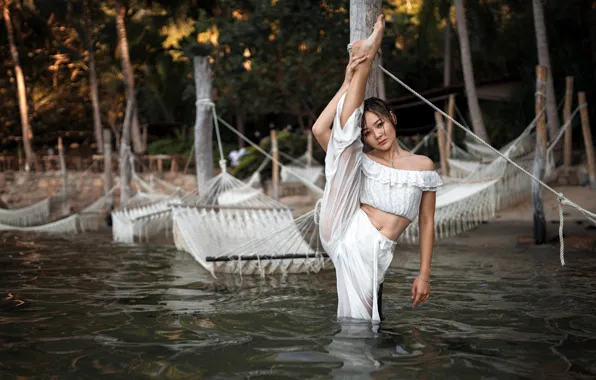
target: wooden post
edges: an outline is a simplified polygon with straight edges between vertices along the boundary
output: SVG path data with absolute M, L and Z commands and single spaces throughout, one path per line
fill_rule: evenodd
M 158 172 L 161 173 L 162 173 L 163 169 L 163 160 L 161 156 L 159 157 L 158 158 L 157 164 Z
M 564 133 L 564 145 L 563 166 L 567 169 L 571 167 L 572 163 L 572 126 L 568 125 Z M 564 115 L 564 121 L 565 125 L 569 122 L 573 100 L 573 76 L 566 76 L 566 90 L 565 94 Z
M 63 181 L 62 194 L 67 197 L 67 173 L 64 154 L 64 150 L 63 146 L 62 137 L 58 137 L 58 149 L 60 164 L 60 168 L 61 174 Z
M 107 129 L 103 129 L 103 146 L 104 168 L 104 195 L 107 196 L 107 200 L 108 208 L 111 209 L 113 204 L 113 195 L 108 195 L 113 185 L 112 176 L 112 153 L 111 138 L 111 134 L 110 130 L 106 128 Z
M 313 136 L 311 131 L 308 131 L 307 138 L 307 159 L 306 166 L 310 168 L 312 165 L 313 144 L 313 139 L 312 141 Z
M 451 151 L 453 139 L 453 122 L 451 119 L 447 119 L 447 129 L 446 154 L 448 160 L 451 156 Z M 450 94 L 449 99 L 447 113 L 452 119 L 454 118 L 455 108 L 455 94 Z
M 593 147 L 593 141 L 590 129 L 589 116 L 587 105 L 587 101 L 586 97 L 585 92 L 578 92 L 578 101 L 580 108 L 581 106 L 580 113 L 581 117 L 582 129 L 586 151 L 586 155 L 588 170 L 590 185 L 592 189 L 596 189 L 596 165 Z
M 435 120 L 437 127 L 438 138 L 438 142 L 440 157 L 440 162 L 442 173 L 445 177 L 449 172 L 448 163 L 446 155 L 446 144 L 445 142 L 446 138 L 445 134 L 446 134 L 442 115 L 438 112 L 435 112 Z
M 173 156 L 172 156 L 171 160 L 171 164 L 170 171 L 172 173 L 176 173 L 178 170 L 177 157 Z
M 277 141 L 276 132 L 273 128 L 270 132 L 271 143 L 271 147 L 273 159 L 272 166 L 272 184 L 273 198 L 279 201 L 279 164 L 278 166 L 279 158 L 278 143 Z
M 544 176 L 545 167 L 547 136 L 545 113 L 541 111 L 544 108 L 546 99 L 546 82 L 548 75 L 548 68 L 541 66 L 536 66 L 536 96 L 535 109 L 536 115 L 540 115 L 537 120 L 536 131 L 536 149 L 532 174 L 537 178 L 542 180 Z M 546 224 L 542 194 L 542 188 L 540 184 L 532 180 L 533 227 L 533 236 L 536 244 L 544 244 L 546 241 Z

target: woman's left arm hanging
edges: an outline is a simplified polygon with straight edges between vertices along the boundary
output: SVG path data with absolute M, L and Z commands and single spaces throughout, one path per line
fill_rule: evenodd
M 432 191 L 424 191 L 422 195 L 418 220 L 419 226 L 420 262 L 420 271 L 413 284 L 412 291 L 412 295 L 413 307 L 416 307 L 420 302 L 424 302 L 428 299 L 430 292 L 431 263 L 434 244 L 434 221 L 436 198 L 436 192 Z

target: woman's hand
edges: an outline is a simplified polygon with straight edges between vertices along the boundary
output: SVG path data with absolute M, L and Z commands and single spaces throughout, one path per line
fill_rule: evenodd
M 412 308 L 417 307 L 420 303 L 425 302 L 428 298 L 430 294 L 430 284 L 417 276 L 414 281 L 412 285 L 412 293 L 411 300 L 413 301 Z
M 351 56 L 347 66 L 346 69 L 345 77 L 344 82 L 344 86 L 345 86 L 349 85 L 353 77 L 354 72 L 358 65 L 366 60 L 367 56 L 368 55 L 361 55 L 359 56 Z

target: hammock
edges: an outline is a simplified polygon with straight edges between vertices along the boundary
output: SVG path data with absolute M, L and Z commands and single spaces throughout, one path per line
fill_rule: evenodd
M 318 239 L 318 231 L 312 220 L 313 212 L 294 220 L 289 209 L 285 208 L 255 209 L 218 209 L 174 207 L 174 234 L 177 248 L 188 252 L 207 270 L 214 276 L 218 272 L 246 275 L 255 275 L 315 272 L 332 267 L 331 260 L 324 255 Z
M 172 207 L 173 219 L 173 234 L 176 247 L 191 254 L 195 260 L 214 276 L 218 272 L 247 274 L 294 273 L 311 271 L 321 267 L 320 256 L 316 256 L 309 243 L 303 239 L 288 240 L 286 234 L 272 232 L 281 227 L 296 236 L 299 231 L 295 225 L 291 210 L 279 202 L 252 188 L 224 171 L 210 180 L 203 195 L 194 200 L 193 204 L 180 205 Z M 260 238 L 263 242 L 255 251 L 250 247 L 242 248 L 247 241 L 253 241 Z M 287 258 L 288 247 L 296 255 L 300 256 L 301 260 Z M 261 265 L 265 257 L 268 265 Z
M 24 227 L 20 226 L 13 226 L 4 224 L 0 224 L 0 231 L 11 231 L 32 232 L 67 235 L 80 233 L 90 231 L 96 231 L 103 225 L 104 221 L 102 210 L 106 209 L 108 198 L 117 187 L 113 187 L 109 192 L 82 210 L 65 218 L 41 225 Z
M 114 242 L 133 244 L 135 239 L 149 241 L 150 238 L 164 233 L 167 237 L 172 227 L 172 223 L 170 209 L 172 204 L 181 204 L 180 189 L 151 175 L 151 183 L 146 182 L 133 170 L 132 175 L 132 179 L 139 189 L 136 194 L 129 199 L 119 210 L 112 211 L 112 234 Z M 171 191 L 171 195 L 158 192 L 154 184 L 157 180 L 160 186 Z
M 167 233 L 172 227 L 170 210 L 171 204 L 180 202 L 180 198 L 168 198 L 168 199 L 136 207 L 120 209 L 112 212 L 112 232 L 114 241 L 122 243 L 134 243 L 135 238 L 149 240 L 149 238 L 163 232 Z
M 51 207 L 52 197 L 48 197 L 32 205 L 17 209 L 0 209 L 0 224 L 15 226 L 31 226 L 44 223 L 49 219 Z
M 307 166 L 308 158 L 308 152 L 305 152 L 303 155 L 296 159 L 288 156 L 291 160 L 292 164 L 282 166 L 280 173 L 281 183 L 292 183 L 301 182 L 305 180 L 313 184 L 317 184 L 324 174 L 324 167 L 311 158 L 311 166 Z M 283 155 L 283 152 L 279 153 Z

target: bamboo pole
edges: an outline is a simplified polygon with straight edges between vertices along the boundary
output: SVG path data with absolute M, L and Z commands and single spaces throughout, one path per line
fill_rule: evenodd
M 581 106 L 580 113 L 581 117 L 582 129 L 584 140 L 586 152 L 586 156 L 589 178 L 590 185 L 592 189 L 596 189 L 596 165 L 593 147 L 593 141 L 590 129 L 589 116 L 587 105 L 587 101 L 586 97 L 585 92 L 578 92 L 578 101 L 580 108 Z
M 565 94 L 564 115 L 564 123 L 565 125 L 569 122 L 573 100 L 573 76 L 566 76 L 566 90 Z M 572 126 L 568 125 L 564 133 L 564 145 L 563 166 L 567 169 L 571 167 L 572 163 Z
M 446 156 L 448 160 L 451 156 L 451 151 L 453 140 L 453 123 L 452 119 L 454 118 L 455 108 L 455 94 L 451 94 L 449 97 L 447 113 L 451 119 L 447 119 L 447 131 L 446 152 Z
M 548 68 L 541 66 L 536 66 L 536 94 L 535 111 L 538 116 L 536 128 L 537 132 L 536 137 L 536 148 L 535 157 L 533 165 L 533 175 L 541 180 L 544 179 L 547 137 L 545 114 L 541 112 L 545 105 L 546 99 L 546 82 L 548 74 Z M 532 185 L 533 225 L 533 236 L 536 244 L 544 244 L 546 241 L 546 224 L 542 194 L 542 188 L 539 183 L 533 180 Z
M 440 157 L 440 163 L 443 176 L 444 175 L 448 175 L 449 170 L 447 158 L 446 153 L 446 141 L 445 143 L 446 137 L 446 133 L 444 125 L 443 117 L 439 112 L 435 112 L 435 122 L 437 126 L 438 140 L 439 149 Z
M 271 146 L 273 159 L 272 166 L 272 184 L 273 198 L 279 201 L 279 169 L 278 165 L 279 159 L 278 143 L 275 129 L 270 130 Z
M 112 174 L 112 156 L 111 135 L 111 131 L 107 128 L 103 130 L 103 146 L 104 168 L 104 195 L 107 196 L 107 200 L 108 208 L 111 209 L 113 204 L 113 195 L 108 195 L 113 185 Z

